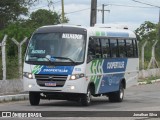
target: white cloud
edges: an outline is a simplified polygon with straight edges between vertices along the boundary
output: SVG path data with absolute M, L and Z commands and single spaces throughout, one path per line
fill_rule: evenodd
M 89 10 L 90 6 L 88 5 L 81 4 L 81 5 L 70 4 L 66 6 L 65 7 L 66 13 L 69 13 L 65 15 L 69 18 L 70 21 L 68 22 L 72 24 L 83 25 L 87 25 L 85 26 L 89 25 L 90 19 L 90 8 Z M 80 12 L 71 13 L 69 12 L 79 11 L 79 10 L 83 10 Z M 84 10 L 85 9 L 87 10 Z M 73 19 L 70 19 L 71 18 Z

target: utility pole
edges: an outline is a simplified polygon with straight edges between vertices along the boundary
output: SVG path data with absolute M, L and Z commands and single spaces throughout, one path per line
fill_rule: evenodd
M 104 25 L 104 7 L 105 7 L 103 3 L 102 5 L 102 22 Z
M 97 18 L 97 0 L 91 0 L 91 7 L 90 20 L 90 26 L 94 26 L 96 24 Z
M 61 0 L 62 8 L 62 23 L 64 23 L 64 0 Z
M 110 12 L 110 10 L 104 10 L 104 7 L 108 5 L 106 5 L 102 4 L 102 10 L 97 10 L 102 12 L 102 24 L 104 24 L 104 12 L 106 11 Z
M 159 9 L 159 16 L 158 29 L 158 39 L 160 42 L 160 7 Z

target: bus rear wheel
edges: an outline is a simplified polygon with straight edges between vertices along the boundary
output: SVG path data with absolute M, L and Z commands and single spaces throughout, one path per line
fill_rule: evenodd
M 111 102 L 122 102 L 124 97 L 124 88 L 122 83 L 121 82 L 119 89 L 119 91 L 113 92 L 108 95 L 110 103 Z
M 88 87 L 87 94 L 84 94 L 81 99 L 81 104 L 84 106 L 89 106 L 91 103 L 92 96 L 91 93 L 91 89 L 89 88 Z
M 29 92 L 29 98 L 30 104 L 34 106 L 39 105 L 40 99 L 40 93 L 34 92 Z

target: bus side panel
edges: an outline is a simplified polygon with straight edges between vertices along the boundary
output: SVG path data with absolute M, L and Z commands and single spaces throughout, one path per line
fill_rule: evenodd
M 127 63 L 127 58 L 114 58 L 112 59 L 108 59 L 94 60 L 88 64 L 87 65 L 87 70 L 86 72 L 89 77 L 91 82 L 94 82 L 95 86 L 95 90 L 96 94 L 106 93 L 116 91 L 118 91 L 120 82 L 124 77 L 125 72 Z
M 122 80 L 124 76 L 124 73 L 120 73 L 122 74 L 113 74 L 103 75 L 102 82 L 101 80 L 101 85 L 100 85 L 98 93 L 100 94 L 101 93 L 105 93 L 117 91 L 119 90 L 119 86 L 120 80 Z
M 103 60 L 101 59 L 96 59 L 98 60 L 93 60 L 86 65 L 86 76 L 87 76 L 89 81 L 93 83 L 94 83 L 95 87 L 95 92 L 97 95 L 97 93 L 99 86 L 101 83 L 103 70 L 102 66 L 103 64 Z
M 125 77 L 126 81 L 126 88 L 131 87 L 129 86 L 137 85 L 138 81 L 137 82 L 138 78 L 139 64 L 139 59 L 137 58 L 129 58 L 128 61 L 126 69 Z

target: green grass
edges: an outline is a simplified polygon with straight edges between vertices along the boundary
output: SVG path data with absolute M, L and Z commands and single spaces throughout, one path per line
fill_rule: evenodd
M 141 79 L 139 79 L 138 82 L 147 82 L 147 84 L 152 84 L 152 80 L 153 81 L 157 79 L 160 79 L 160 76 L 152 76 L 147 78 Z
M 6 62 L 6 74 L 7 80 L 13 79 L 11 80 L 15 79 L 18 79 L 19 78 L 18 63 L 18 58 L 16 57 L 7 57 Z M 3 77 L 3 73 L 2 69 L 0 69 L 0 79 L 1 81 Z M 0 56 L 0 68 L 3 68 L 2 67 L 2 61 Z

